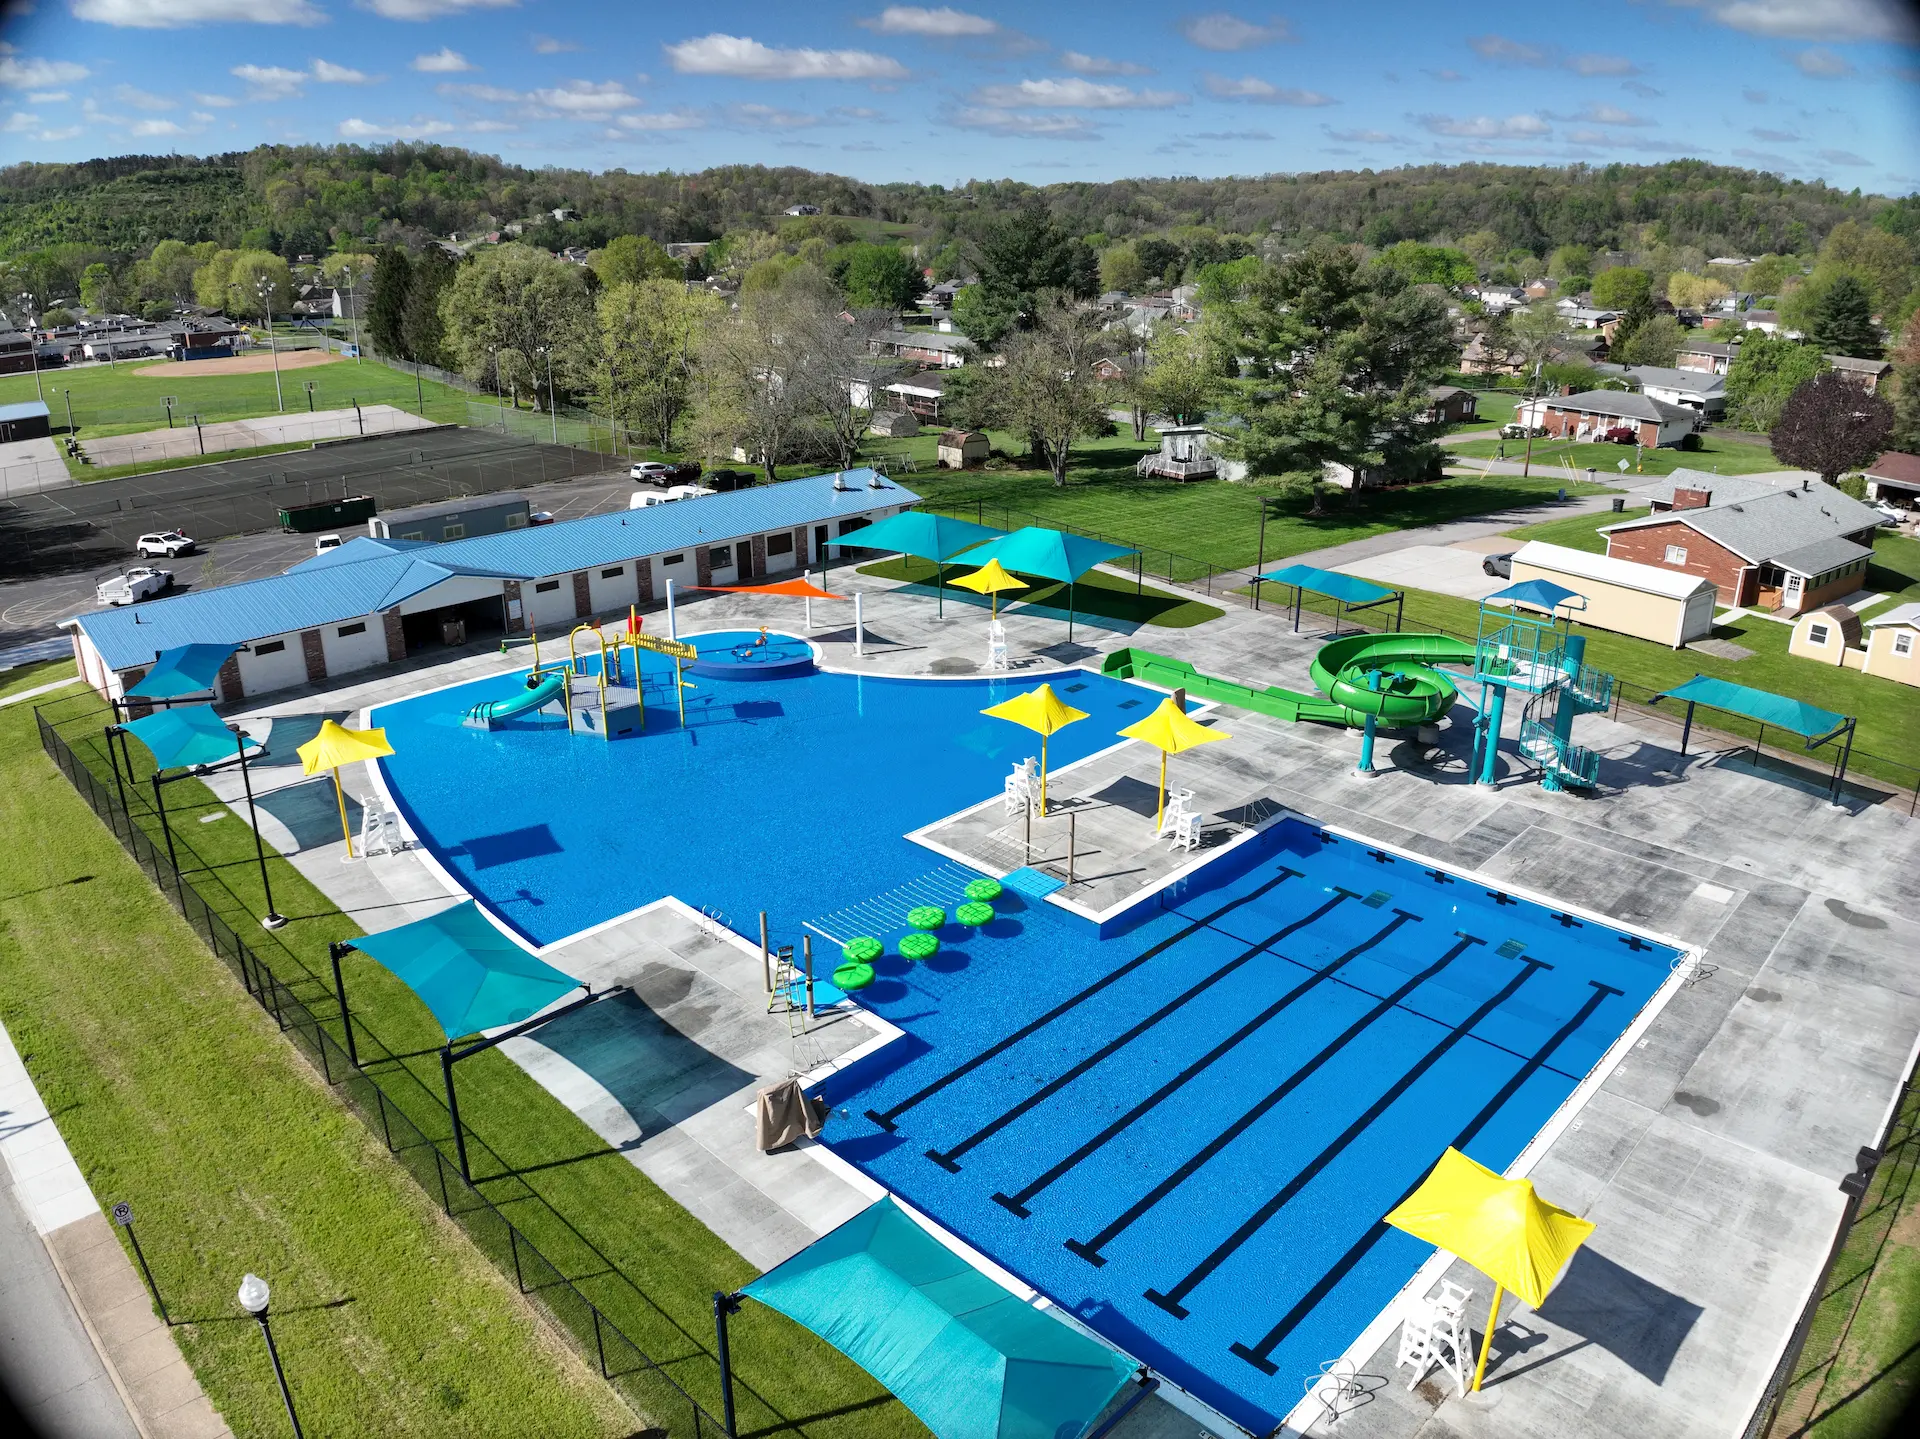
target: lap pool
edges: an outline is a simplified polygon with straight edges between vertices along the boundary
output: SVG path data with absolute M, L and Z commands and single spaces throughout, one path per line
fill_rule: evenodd
M 1089 923 L 1008 892 L 982 931 L 947 929 L 931 962 L 886 959 L 860 1001 L 905 1034 L 828 1081 L 826 1145 L 1165 1377 L 1257 1434 L 1285 1417 L 1320 1364 L 1344 1351 L 1433 1251 L 1378 1222 L 1451 1144 L 1498 1171 L 1514 1160 L 1670 977 L 1674 949 L 1288 818 L 1170 891 L 1127 933 L 1101 940 Z M 779 942 L 797 941 L 797 925 L 924 876 L 938 859 L 901 835 L 997 792 L 1010 763 L 1035 749 L 1030 735 L 977 713 L 1035 680 L 891 680 L 818 672 L 765 680 L 698 679 L 679 731 L 665 665 L 640 738 L 569 737 L 557 716 L 488 732 L 460 728 L 464 709 L 522 683 L 507 675 L 377 708 L 397 752 L 383 763 L 389 788 L 432 853 L 480 900 L 532 941 L 545 944 L 666 894 L 730 914 L 741 930 L 764 908 Z M 1103 748 L 1158 695 L 1132 685 L 1078 672 L 1051 681 L 1088 719 L 1054 736 L 1055 766 Z

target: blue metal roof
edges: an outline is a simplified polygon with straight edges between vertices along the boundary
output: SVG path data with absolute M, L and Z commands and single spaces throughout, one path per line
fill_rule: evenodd
M 190 643 L 238 643 L 354 619 L 388 608 L 457 574 L 530 580 L 748 535 L 857 517 L 877 509 L 917 503 L 919 496 L 867 468 L 447 543 L 360 538 L 310 558 L 279 575 L 81 615 L 77 620 L 110 668 L 120 670 L 153 663 L 157 652 Z
M 32 401 L 4 405 L 0 405 L 0 424 L 35 417 L 50 417 L 49 407 L 44 402 Z

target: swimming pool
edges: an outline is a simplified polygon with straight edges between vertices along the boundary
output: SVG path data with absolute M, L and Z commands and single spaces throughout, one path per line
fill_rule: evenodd
M 837 1154 L 1236 1423 L 1262 1433 L 1286 1415 L 1321 1362 L 1343 1353 L 1432 1251 L 1377 1222 L 1451 1144 L 1498 1171 L 1508 1167 L 1671 975 L 1674 949 L 1289 818 L 1202 869 L 1118 937 L 1009 890 L 982 931 L 943 928 L 940 953 L 917 966 L 889 956 L 859 1000 L 905 1033 L 826 1084 L 833 1109 L 823 1140 Z M 725 914 L 745 933 L 764 908 L 777 943 L 796 941 L 802 919 L 879 911 L 871 897 L 965 878 L 902 835 L 997 793 L 1011 763 L 1037 748 L 1029 733 L 978 713 L 1036 680 L 914 680 L 813 672 L 772 679 L 698 679 L 677 726 L 669 660 L 646 656 L 647 732 L 614 742 L 567 734 L 559 716 L 530 716 L 489 732 L 460 726 L 464 710 L 523 683 L 510 673 L 376 708 L 396 752 L 381 763 L 390 792 L 441 865 L 533 943 L 549 943 L 666 895 Z M 1052 737 L 1055 768 L 1103 748 L 1159 697 L 1141 687 L 1076 670 L 1050 680 L 1088 718 Z M 695 641 L 729 653 L 758 635 L 734 630 Z

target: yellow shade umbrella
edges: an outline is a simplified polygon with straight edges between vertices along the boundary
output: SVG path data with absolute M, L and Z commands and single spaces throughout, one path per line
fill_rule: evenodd
M 1009 720 L 1042 735 L 1040 811 L 1043 816 L 1046 812 L 1047 736 L 1067 725 L 1087 717 L 1087 713 L 1071 707 L 1059 699 L 1049 684 L 1043 683 L 1038 688 L 981 711 L 983 715 Z
M 991 617 L 997 618 L 997 594 L 1029 588 L 1002 567 L 996 557 L 990 560 L 985 566 L 967 575 L 956 578 L 950 583 L 978 593 L 990 594 Z
M 1595 1225 L 1541 1199 L 1529 1179 L 1506 1180 L 1450 1146 L 1417 1190 L 1384 1218 L 1386 1223 L 1447 1250 L 1487 1275 L 1496 1285 L 1472 1388 L 1479 1390 L 1504 1289 L 1513 1291 L 1530 1307 L 1538 1308 L 1581 1244 L 1594 1231 Z
M 1147 717 L 1119 731 L 1119 735 L 1152 745 L 1161 751 L 1159 809 L 1156 816 L 1156 835 L 1163 826 L 1167 784 L 1166 756 L 1232 737 L 1228 734 L 1202 725 L 1190 718 L 1169 695 Z
M 332 772 L 348 856 L 354 857 L 338 770 L 342 765 L 394 754 L 383 729 L 350 730 L 328 718 L 313 739 L 297 748 L 306 775 L 311 776 L 324 770 Z

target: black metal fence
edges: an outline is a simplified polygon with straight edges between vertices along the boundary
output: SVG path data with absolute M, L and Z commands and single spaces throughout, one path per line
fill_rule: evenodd
M 101 780 L 40 710 L 35 711 L 42 747 L 90 807 L 187 922 L 337 1092 L 430 1197 L 548 1321 L 658 1432 L 695 1439 L 726 1435 L 725 1427 L 587 1297 L 488 1197 L 462 1177 L 459 1166 L 427 1136 L 377 1078 L 355 1063 L 294 987 L 286 982 L 243 940 L 123 805 L 113 783 Z

